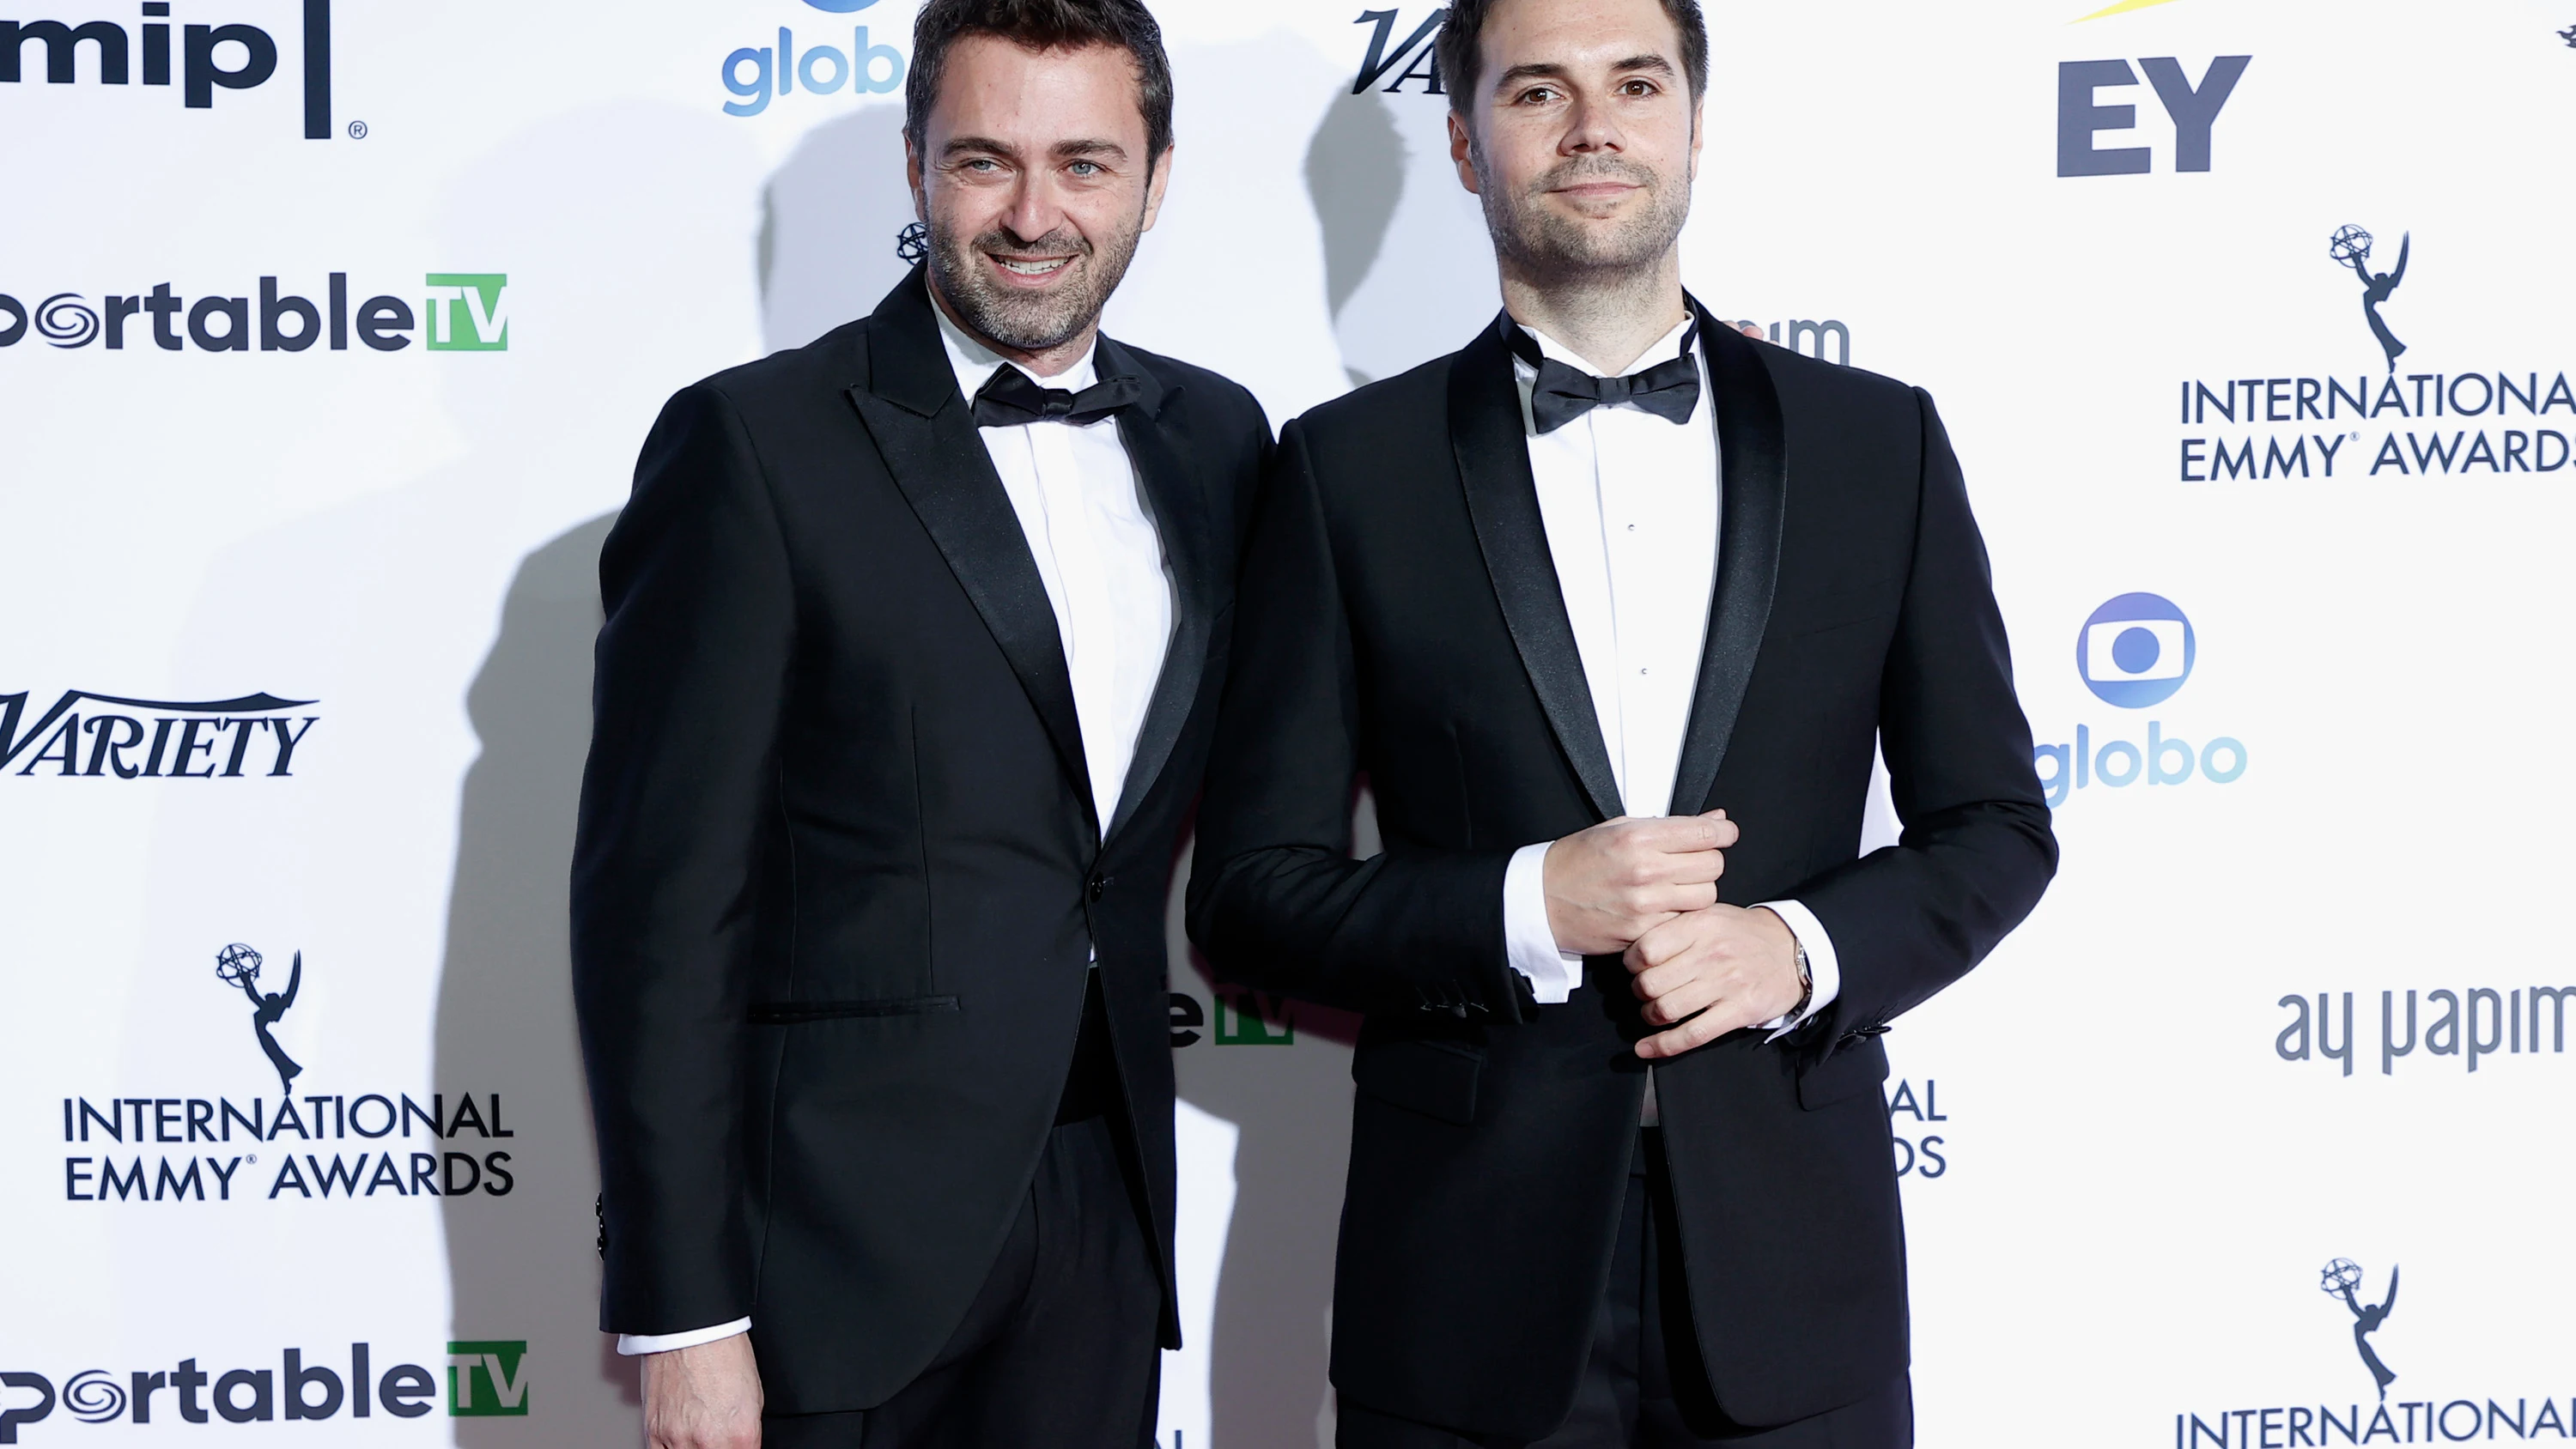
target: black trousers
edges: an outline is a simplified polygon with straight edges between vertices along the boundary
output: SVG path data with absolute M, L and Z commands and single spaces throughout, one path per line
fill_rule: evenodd
M 1734 1423 L 1722 1412 L 1708 1384 L 1688 1314 L 1687 1291 L 1673 1239 L 1674 1207 L 1658 1129 L 1645 1128 L 1641 1137 L 1627 1192 L 1608 1287 L 1597 1318 L 1592 1345 L 1569 1420 L 1559 1430 L 1527 1446 L 1467 1435 L 1381 1413 L 1343 1397 L 1339 1403 L 1338 1449 L 1674 1449 L 1720 1443 L 1742 1449 L 1909 1449 L 1913 1441 L 1910 1376 L 1900 1375 L 1877 1393 L 1855 1404 L 1785 1425 L 1754 1429 Z
M 1095 979 L 1073 1074 L 1028 1195 L 1001 1252 L 961 1324 L 929 1366 L 885 1404 L 859 1412 L 768 1417 L 763 1424 L 763 1449 L 1152 1449 L 1158 1396 L 1160 1279 L 1141 1196 L 1141 1170 L 1120 1110 Z

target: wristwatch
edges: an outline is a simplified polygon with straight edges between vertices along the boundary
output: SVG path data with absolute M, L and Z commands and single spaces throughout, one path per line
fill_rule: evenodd
M 1788 1014 L 1788 1019 L 1794 1023 L 1802 1019 L 1812 1003 L 1814 995 L 1814 985 L 1809 956 L 1802 942 L 1796 942 L 1793 932 L 1797 971 L 1801 986 L 1801 995 L 1795 1007 Z

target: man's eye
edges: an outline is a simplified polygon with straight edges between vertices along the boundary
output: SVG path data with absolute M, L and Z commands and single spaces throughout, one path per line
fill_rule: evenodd
M 1087 179 L 1101 174 L 1101 168 L 1095 161 L 1075 161 L 1067 168 L 1074 176 Z
M 1624 88 L 1629 95 L 1636 96 L 1643 96 L 1655 94 L 1657 88 L 1651 82 L 1643 80 L 1631 80 Z
M 1534 87 L 1523 93 L 1520 98 L 1523 103 L 1536 104 L 1543 104 L 1557 99 L 1557 92 L 1548 87 Z

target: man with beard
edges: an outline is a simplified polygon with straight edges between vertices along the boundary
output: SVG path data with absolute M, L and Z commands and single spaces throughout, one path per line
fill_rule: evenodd
M 1158 1345 L 1174 1345 L 1172 1093 L 1163 913 L 1169 871 L 1211 734 L 1238 541 L 1270 436 L 1256 402 L 1226 379 L 1102 337 L 1097 322 L 1170 180 L 1171 78 L 1156 25 L 1139 0 L 929 0 L 919 14 L 907 96 L 908 169 L 929 255 L 868 319 L 677 393 L 644 444 L 632 499 L 604 547 L 594 723 L 573 871 L 574 979 L 603 1169 L 604 1327 L 643 1354 L 646 1432 L 654 1446 L 1116 1446 L 1151 1443 Z
M 1504 314 L 1461 351 L 1317 409 L 1284 429 L 1247 550 L 1232 670 L 1201 817 L 1190 924 L 1225 975 L 1364 1012 L 1331 1358 L 1345 1449 L 1728 1444 L 1883 1449 L 1911 1442 L 1904 1251 L 1882 1083 L 1888 1022 L 1968 971 L 2032 908 L 2055 868 L 2055 846 L 1964 481 L 1928 397 L 1893 381 L 1746 341 L 1683 292 L 1676 249 L 1699 153 L 1707 42 L 1695 0 L 1451 0 L 1439 46 L 1459 175 L 1481 197 L 1500 266 Z M 1884 750 L 1902 842 L 1857 859 L 1876 741 Z M 1383 854 L 1348 858 L 1350 790 L 1363 773 L 1375 794 Z

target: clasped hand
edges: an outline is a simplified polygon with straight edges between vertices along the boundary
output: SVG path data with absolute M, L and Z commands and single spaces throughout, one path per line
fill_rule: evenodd
M 1697 816 L 1614 819 L 1553 843 L 1545 857 L 1543 874 L 1549 924 L 1560 950 L 1586 955 L 1621 954 L 1647 1023 L 1666 1028 L 1640 1041 L 1634 1050 L 1647 1060 L 1677 1056 L 1733 1031 L 1775 1019 L 1797 1006 L 1802 993 L 1796 964 L 1797 940 L 1784 921 L 1767 909 L 1720 905 L 1716 885 L 1724 870 L 1724 851 L 1737 843 L 1741 830 L 1720 810 Z

